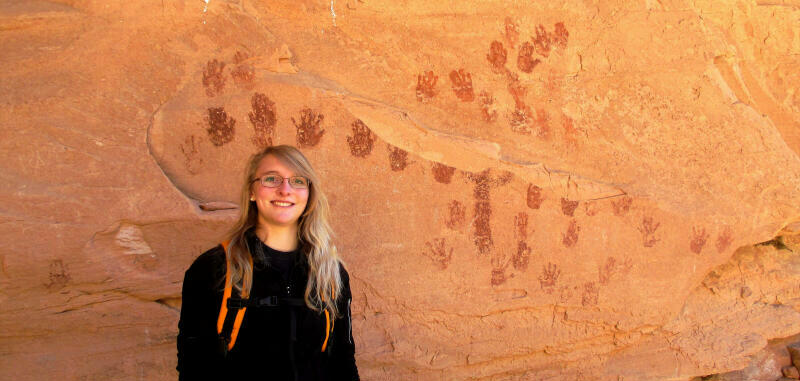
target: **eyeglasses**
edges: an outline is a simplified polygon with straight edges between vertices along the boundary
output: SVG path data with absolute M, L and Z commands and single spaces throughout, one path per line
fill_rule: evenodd
M 265 175 L 260 178 L 255 179 L 250 182 L 259 181 L 263 187 L 274 188 L 279 187 L 283 183 L 285 178 L 281 176 L 277 175 Z M 293 176 L 288 178 L 288 183 L 292 188 L 297 189 L 307 189 L 310 184 L 310 180 L 304 177 L 300 176 Z

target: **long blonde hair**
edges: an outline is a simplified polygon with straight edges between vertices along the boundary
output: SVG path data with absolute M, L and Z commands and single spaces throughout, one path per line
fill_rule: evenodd
M 317 312 L 329 310 L 334 316 L 338 316 L 337 301 L 341 293 L 342 283 L 339 270 L 340 262 L 336 248 L 332 242 L 333 232 L 328 220 L 330 213 L 329 204 L 322 190 L 320 179 L 305 156 L 295 147 L 283 145 L 269 147 L 253 155 L 246 168 L 240 195 L 240 217 L 228 234 L 229 243 L 226 258 L 231 272 L 230 285 L 238 290 L 242 298 L 249 297 L 253 279 L 252 255 L 247 244 L 246 233 L 257 226 L 258 210 L 254 202 L 250 200 L 252 186 L 261 186 L 253 182 L 261 160 L 271 155 L 293 170 L 297 176 L 304 176 L 310 180 L 308 203 L 298 222 L 298 237 L 302 250 L 301 254 L 306 256 L 309 267 L 309 274 L 304 295 L 306 305 Z

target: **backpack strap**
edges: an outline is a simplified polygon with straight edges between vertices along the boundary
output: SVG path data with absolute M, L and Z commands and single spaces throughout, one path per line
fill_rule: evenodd
M 230 351 L 234 346 L 248 305 L 257 306 L 276 306 L 280 304 L 292 306 L 305 306 L 305 302 L 303 299 L 270 297 L 254 300 L 231 297 L 232 293 L 232 285 L 230 281 L 231 275 L 229 263 L 227 259 L 227 252 L 231 241 L 227 240 L 221 243 L 226 254 L 226 269 L 225 286 L 217 322 L 217 332 L 227 345 L 225 350 Z M 329 339 L 334 327 L 334 321 L 331 319 L 329 310 L 325 309 L 324 313 L 326 318 L 326 335 L 320 351 L 325 352 L 328 346 Z M 252 256 L 250 260 L 252 266 Z M 322 299 L 324 302 L 324 295 Z
M 246 311 L 246 305 L 240 308 L 236 305 L 232 305 L 229 311 L 228 302 L 231 297 L 232 292 L 231 275 L 230 267 L 227 258 L 227 254 L 230 241 L 223 241 L 222 245 L 226 255 L 226 272 L 225 285 L 223 297 L 217 322 L 217 332 L 227 344 L 227 350 L 231 350 L 234 346 Z M 235 315 L 232 326 L 231 324 L 229 315 Z M 229 322 L 226 328 L 226 321 Z M 252 266 L 252 257 L 250 260 Z

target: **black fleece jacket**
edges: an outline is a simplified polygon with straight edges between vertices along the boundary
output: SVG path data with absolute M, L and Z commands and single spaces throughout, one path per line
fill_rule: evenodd
M 340 315 L 333 322 L 334 327 L 325 352 L 320 352 L 325 338 L 326 316 L 304 306 L 252 307 L 247 308 L 234 348 L 223 355 L 216 327 L 224 285 L 225 269 L 225 254 L 221 244 L 199 256 L 185 273 L 177 344 L 179 381 L 213 379 L 245 379 L 238 377 L 247 376 L 265 380 L 327 380 L 346 381 L 359 380 L 354 354 L 350 313 L 351 294 L 348 273 L 340 266 L 343 288 L 338 305 Z M 300 254 L 286 282 L 277 268 L 256 261 L 250 298 L 256 299 L 271 296 L 285 297 L 288 289 L 291 298 L 303 298 L 308 274 L 308 266 L 305 255 Z M 291 319 L 295 319 L 296 339 L 290 337 Z M 248 240 L 251 246 L 264 244 L 252 235 Z

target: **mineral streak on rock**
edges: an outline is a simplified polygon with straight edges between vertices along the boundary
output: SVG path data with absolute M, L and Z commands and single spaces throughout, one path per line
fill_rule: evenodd
M 235 130 L 236 120 L 227 114 L 223 107 L 208 108 L 208 115 L 206 119 L 208 126 L 206 129 L 210 141 L 216 146 L 221 146 L 232 141 L 235 134 Z

